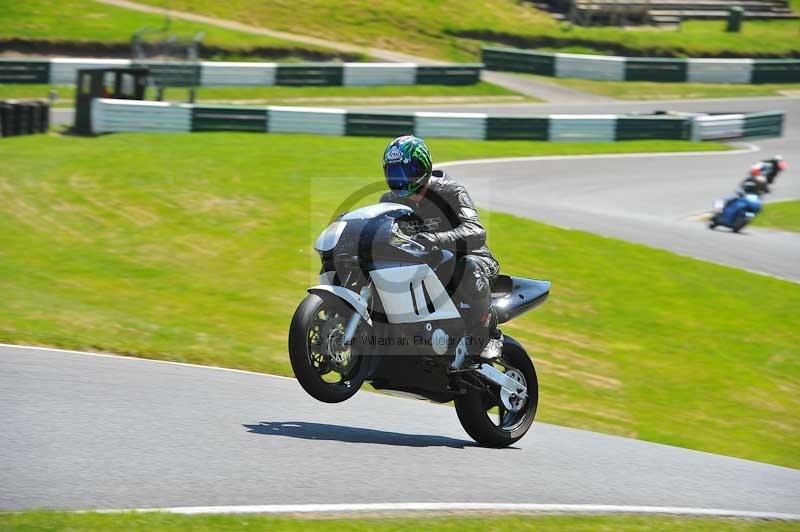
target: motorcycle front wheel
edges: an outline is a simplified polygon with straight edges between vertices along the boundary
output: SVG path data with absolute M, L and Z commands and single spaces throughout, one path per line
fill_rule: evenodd
M 526 386 L 528 396 L 524 404 L 515 411 L 507 410 L 500 399 L 499 390 L 485 391 L 472 390 L 465 395 L 456 397 L 455 404 L 458 417 L 464 429 L 478 444 L 488 447 L 501 448 L 511 445 L 523 437 L 529 429 L 534 419 L 538 404 L 538 382 L 534 366 L 528 354 L 522 349 L 508 342 L 503 348 L 503 353 L 496 366 L 500 370 Z
M 368 366 L 364 356 L 342 342 L 346 323 L 354 311 L 348 304 L 335 296 L 326 294 L 321 295 L 311 294 L 304 299 L 295 312 L 290 326 L 289 339 L 289 357 L 294 374 L 305 391 L 317 400 L 328 403 L 337 403 L 347 400 L 359 390 L 366 377 Z

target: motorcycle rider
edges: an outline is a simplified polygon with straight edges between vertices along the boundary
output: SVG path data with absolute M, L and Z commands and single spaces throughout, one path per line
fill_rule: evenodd
M 457 301 L 469 306 L 461 308 L 468 337 L 468 354 L 488 360 L 500 357 L 502 350 L 502 334 L 498 328 L 497 314 L 492 303 L 491 284 L 499 272 L 499 266 L 486 244 L 486 233 L 473 202 L 465 188 L 439 171 L 433 171 L 430 151 L 422 139 L 411 135 L 396 138 L 388 144 L 383 155 L 383 167 L 385 179 L 390 191 L 382 195 L 380 201 L 402 204 L 412 208 L 420 221 L 415 224 L 405 224 L 402 230 L 430 251 L 434 246 L 452 251 L 457 259 L 449 289 L 455 292 Z
M 765 176 L 767 183 L 762 191 L 769 192 L 769 185 L 773 184 L 778 175 L 783 171 L 789 167 L 781 155 L 777 155 L 772 158 L 760 161 L 752 165 L 750 172 L 751 178 L 760 175 Z
M 769 192 L 768 179 L 763 175 L 759 173 L 754 173 L 756 174 L 746 177 L 740 184 L 737 193 L 737 198 L 745 194 L 755 194 L 760 195 Z

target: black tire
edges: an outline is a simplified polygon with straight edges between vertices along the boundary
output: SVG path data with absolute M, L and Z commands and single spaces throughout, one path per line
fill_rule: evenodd
M 739 232 L 748 224 L 748 218 L 744 215 L 740 215 L 736 220 L 733 225 L 732 230 L 735 234 Z
M 353 308 L 335 296 L 310 294 L 300 304 L 294 314 L 289 330 L 289 357 L 293 371 L 299 383 L 308 394 L 321 402 L 336 403 L 347 400 L 357 392 L 365 380 L 368 368 L 367 361 L 363 355 L 351 354 L 353 360 L 347 366 L 345 370 L 339 373 L 342 368 L 336 369 L 331 357 L 324 354 L 323 342 L 315 338 L 314 334 L 319 334 L 317 322 L 329 312 L 337 320 L 336 314 L 346 317 L 352 316 Z M 328 382 L 322 377 L 337 373 L 342 378 L 337 382 Z
M 534 419 L 538 405 L 538 381 L 533 363 L 523 348 L 507 342 L 503 348 L 502 363 L 521 372 L 526 382 L 528 390 L 528 400 L 520 411 L 516 413 L 500 409 L 498 424 L 490 417 L 489 410 L 501 404 L 497 394 L 473 390 L 463 396 L 456 397 L 455 404 L 458 417 L 465 431 L 479 444 L 486 447 L 501 448 L 511 445 L 523 437 L 529 429 Z
M 713 229 L 712 230 L 716 228 L 718 224 L 716 215 L 715 215 L 713 216 L 712 216 L 708 224 L 709 229 Z

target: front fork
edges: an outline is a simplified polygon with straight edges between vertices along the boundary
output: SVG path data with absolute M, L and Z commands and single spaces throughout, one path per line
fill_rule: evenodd
M 345 327 L 344 335 L 342 339 L 343 345 L 350 345 L 361 320 L 360 312 L 354 310 Z M 371 285 L 367 284 L 360 290 L 360 295 L 365 301 L 369 302 L 372 294 L 372 289 Z

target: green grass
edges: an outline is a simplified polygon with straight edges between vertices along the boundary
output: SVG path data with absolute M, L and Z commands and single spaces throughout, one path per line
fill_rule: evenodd
M 584 28 L 556 22 L 550 15 L 525 3 L 512 0 L 487 0 L 473 3 L 465 10 L 461 0 L 417 1 L 394 3 L 354 0 L 343 2 L 331 0 L 241 0 L 235 3 L 210 0 L 170 0 L 171 8 L 216 16 L 254 25 L 366 46 L 392 49 L 410 54 L 457 61 L 478 60 L 481 42 L 510 44 L 529 48 L 542 47 L 634 55 L 701 56 L 800 56 L 800 24 L 796 21 L 746 21 L 742 33 L 725 33 L 725 21 L 686 21 L 679 32 L 644 28 L 628 31 L 613 27 Z M 125 44 L 134 31 L 144 26 L 161 27 L 164 17 L 112 7 L 87 0 L 27 0 L 23 2 L 12 2 L 0 12 L 0 38 L 41 39 L 55 41 L 96 41 Z M 287 49 L 290 56 L 298 49 L 329 52 L 320 48 L 198 24 L 174 20 L 173 27 L 179 34 L 192 35 L 199 31 L 206 31 L 206 45 L 224 47 L 228 58 L 255 48 Z M 164 0 L 142 0 L 159 7 L 164 7 Z
M 800 200 L 789 201 L 765 204 L 763 211 L 755 220 L 755 225 L 777 229 L 800 232 Z
M 0 341 L 113 351 L 139 356 L 289 374 L 285 338 L 293 307 L 315 281 L 319 262 L 311 247 L 314 238 L 349 193 L 371 182 L 382 190 L 378 160 L 387 139 L 277 135 L 196 133 L 179 135 L 123 134 L 91 138 L 36 136 L 3 139 L 0 152 Z M 554 280 L 552 298 L 543 308 L 508 324 L 505 331 L 525 342 L 538 365 L 541 381 L 540 420 L 797 467 L 800 463 L 800 356 L 800 333 L 791 317 L 800 311 L 799 285 L 578 231 L 565 230 L 506 215 L 483 212 L 490 245 L 507 273 Z M 593 145 L 504 141 L 484 142 L 433 139 L 430 144 L 437 161 L 496 156 L 694 149 L 697 144 L 659 141 Z M 759 312 L 752 313 L 752 301 L 759 301 Z
M 165 17 L 101 4 L 90 0 L 26 0 L 22 2 L 9 2 L 0 9 L 0 39 L 19 38 L 29 40 L 84 42 L 97 42 L 122 45 L 126 50 L 134 32 L 144 27 L 161 28 L 164 24 Z M 199 32 L 205 32 L 204 44 L 213 47 L 220 47 L 227 50 L 221 58 L 233 60 L 235 56 L 259 55 L 271 50 L 270 55 L 291 57 L 302 56 L 306 53 L 327 54 L 334 56 L 339 53 L 322 47 L 293 42 L 196 23 L 173 20 L 170 31 L 184 38 L 191 38 Z
M 442 85 L 381 86 L 377 87 L 293 87 L 285 86 L 263 87 L 202 87 L 197 90 L 197 101 L 238 102 L 284 105 L 370 105 L 428 103 L 532 102 L 538 100 L 523 96 L 502 87 L 484 82 L 471 85 L 460 86 Z M 74 105 L 74 87 L 33 84 L 0 84 L 0 99 L 25 98 L 46 98 L 51 89 L 55 89 L 58 95 L 57 105 Z M 186 89 L 171 88 L 166 91 L 165 100 L 186 101 L 189 93 Z M 154 98 L 154 92 L 150 90 L 147 98 Z
M 732 98 L 782 96 L 784 91 L 800 92 L 800 83 L 774 84 L 760 84 L 756 85 L 744 84 L 665 83 L 657 82 L 628 82 L 600 81 L 565 78 L 558 78 L 523 74 L 519 75 L 526 76 L 578 90 L 625 100 L 659 100 L 682 99 L 715 98 Z
M 471 3 L 467 10 L 462 0 L 416 1 L 395 3 L 354 0 L 343 2 L 331 0 L 241 0 L 235 4 L 204 0 L 171 0 L 173 9 L 202 13 L 277 29 L 364 45 L 393 49 L 413 54 L 460 61 L 477 59 L 481 40 L 519 45 L 526 47 L 548 46 L 552 48 L 580 47 L 609 52 L 622 52 L 633 55 L 685 55 L 696 56 L 739 55 L 782 56 L 800 54 L 800 23 L 793 21 L 764 22 L 747 20 L 740 34 L 725 33 L 725 21 L 687 21 L 678 32 L 645 28 L 629 31 L 614 27 L 575 27 L 557 22 L 548 14 L 531 7 L 529 3 L 510 0 L 486 0 Z M 162 0 L 142 0 L 160 6 Z
M 188 516 L 152 513 L 101 514 L 85 513 L 28 512 L 17 514 L 0 514 L 0 527 L 8 531 L 49 531 L 53 530 L 110 531 L 144 530 L 164 532 L 189 530 L 196 531 L 223 531 L 256 530 L 356 532 L 363 531 L 392 532 L 410 530 L 428 530 L 440 532 L 495 532 L 511 530 L 545 532 L 549 531 L 594 532 L 621 532 L 651 530 L 692 531 L 744 531 L 767 530 L 776 532 L 797 530 L 797 523 L 770 521 L 752 521 L 735 519 L 683 518 L 659 516 L 547 516 L 521 517 L 454 517 L 331 519 L 293 519 L 258 515 Z

